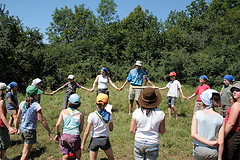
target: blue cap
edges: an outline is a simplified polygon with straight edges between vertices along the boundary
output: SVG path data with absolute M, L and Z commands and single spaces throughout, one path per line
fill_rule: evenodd
M 233 76 L 231 75 L 226 75 L 222 78 L 228 80 L 230 82 L 234 81 L 235 80 Z
M 70 94 L 69 100 L 72 104 L 77 105 L 80 103 L 80 96 L 77 94 L 72 94 L 71 96 Z
M 107 74 L 109 72 L 104 66 L 101 70 L 105 71 Z
M 208 77 L 206 75 L 202 75 L 198 78 L 200 79 L 200 78 L 204 80 L 208 80 Z
M 19 85 L 15 82 L 10 82 L 12 83 L 8 84 L 8 87 L 11 89 L 16 86 Z

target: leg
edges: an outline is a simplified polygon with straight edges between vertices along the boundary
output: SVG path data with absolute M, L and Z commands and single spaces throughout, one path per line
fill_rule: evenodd
M 171 106 L 168 106 L 168 111 L 170 119 L 171 117 Z
M 177 120 L 178 118 L 178 116 L 177 111 L 175 105 L 171 105 L 174 111 L 174 113 Z
M 112 150 L 112 148 L 107 149 L 109 150 L 104 150 L 104 151 L 106 154 L 108 158 L 108 160 L 114 160 L 114 156 Z
M 94 152 L 95 151 L 90 151 L 90 160 L 97 160 L 97 157 L 98 151 Z
M 62 110 L 67 108 L 68 102 L 68 98 L 70 97 L 66 96 L 65 95 L 64 100 Z
M 134 100 L 130 100 L 129 107 L 129 115 L 131 115 L 132 109 L 133 108 L 133 104 Z
M 32 144 L 28 144 L 24 143 L 24 147 L 22 152 L 22 156 L 20 160 L 28 160 L 32 146 L 34 145 Z
M 5 155 L 6 151 L 7 150 L 1 150 L 1 153 L 0 158 L 3 159 Z
M 68 154 L 64 154 L 62 157 L 62 160 L 68 160 Z
M 10 115 L 9 125 L 12 126 L 13 122 L 13 115 Z
M 76 153 L 75 151 L 76 159 L 76 160 L 80 160 L 81 158 L 81 149 L 79 149 Z

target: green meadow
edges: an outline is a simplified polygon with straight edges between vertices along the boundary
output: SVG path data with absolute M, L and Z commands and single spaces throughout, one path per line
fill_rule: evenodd
M 169 119 L 166 102 L 166 95 L 168 90 L 165 90 L 161 91 L 162 97 L 162 102 L 157 108 L 163 110 L 166 116 L 166 131 L 164 135 L 159 135 L 159 159 L 163 160 L 173 160 L 180 159 L 178 160 L 192 159 L 192 139 L 190 135 L 191 121 L 193 113 L 194 102 L 196 98 L 192 98 L 190 101 L 178 97 L 176 105 L 179 117 L 176 121 L 172 112 L 172 118 Z M 134 145 L 134 135 L 129 132 L 131 116 L 128 116 L 128 93 L 129 83 L 123 90 L 119 92 L 110 87 L 110 96 L 109 103 L 113 105 L 113 108 L 114 128 L 112 132 L 110 132 L 110 140 L 116 160 L 130 160 L 134 159 L 133 151 Z M 61 159 L 61 155 L 58 142 L 53 141 L 49 141 L 47 132 L 39 121 L 38 123 L 37 134 L 37 142 L 33 147 L 30 155 L 31 159 Z M 53 136 L 55 136 L 55 127 L 59 114 L 61 111 L 65 91 L 64 89 L 53 96 L 42 95 L 41 105 L 43 114 L 52 132 Z M 96 92 L 91 93 L 78 88 L 77 93 L 80 95 L 82 104 L 79 109 L 84 115 L 85 122 L 84 125 L 84 131 L 86 127 L 88 114 L 96 109 L 95 99 L 96 97 Z M 7 151 L 7 157 L 11 159 L 20 159 L 23 146 L 20 135 L 11 135 L 12 144 Z M 183 85 L 183 91 L 185 96 L 189 96 L 193 94 L 196 88 L 185 85 Z M 98 154 L 98 160 L 106 160 L 107 158 L 104 152 L 101 149 Z M 89 159 L 89 150 L 82 152 L 82 159 L 85 160 Z M 24 99 L 24 95 L 19 93 L 19 103 Z M 162 87 L 168 83 L 166 82 L 154 84 Z M 84 87 L 91 88 L 92 82 L 85 84 Z M 120 87 L 124 82 L 116 82 L 115 84 Z M 90 139 L 90 134 L 86 143 L 86 149 Z M 51 92 L 50 90 L 46 90 L 46 92 Z M 82 132 L 81 137 L 84 136 Z M 135 102 L 134 104 L 134 110 L 135 108 Z

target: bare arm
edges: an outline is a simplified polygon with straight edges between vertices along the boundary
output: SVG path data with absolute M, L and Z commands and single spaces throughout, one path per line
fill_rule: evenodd
M 136 132 L 136 128 L 137 126 L 136 121 L 132 118 L 130 128 L 130 133 L 134 134 L 134 136 Z
M 53 138 L 52 133 L 51 135 L 51 131 L 48 126 L 48 125 L 43 116 L 41 111 L 40 109 L 37 113 L 38 117 L 40 121 L 44 127 L 48 132 L 48 134 L 51 141 Z
M 231 107 L 231 108 L 228 121 L 226 124 L 225 131 L 225 137 L 228 135 L 234 126 L 236 122 L 239 115 L 240 111 L 239 112 L 240 103 L 234 103 Z
M 56 90 L 52 92 L 53 95 L 59 91 L 60 90 L 64 88 L 64 86 L 59 87 L 57 90 Z
M 159 90 L 164 90 L 168 88 L 169 87 L 161 87 L 163 88 L 159 88 Z
M 223 118 L 223 123 L 219 131 L 218 140 L 219 147 L 218 152 L 218 160 L 222 160 L 222 156 L 224 148 L 224 131 L 225 125 L 225 121 Z
M 79 125 L 80 135 L 82 133 L 84 126 L 84 115 L 82 113 L 80 116 L 80 127 Z
M 81 88 L 87 91 L 91 92 L 91 90 L 85 87 L 81 86 Z
M 165 132 L 165 116 L 163 120 L 160 124 L 159 127 L 159 132 L 160 134 L 164 134 Z
M 109 130 L 112 131 L 113 131 L 113 122 L 110 122 L 109 125 Z
M 154 88 L 155 86 L 150 80 L 150 79 L 146 82 L 150 83 Z
M 110 77 L 108 77 L 108 80 L 112 87 L 116 89 L 117 91 L 119 89 L 112 81 Z
M 90 132 L 90 130 L 92 126 L 92 124 L 90 123 L 88 123 L 86 129 L 84 133 L 82 142 L 81 147 L 82 150 L 85 151 L 85 146 L 84 148 L 86 140 Z
M 62 111 L 59 116 L 58 120 L 56 124 L 56 135 L 54 139 L 55 141 L 59 141 L 60 135 L 60 126 L 63 119 L 63 116 Z
M 189 100 L 198 94 L 195 93 L 189 97 L 187 97 L 187 100 Z
M 98 75 L 95 80 L 92 87 L 91 92 L 93 92 L 94 91 L 99 78 L 99 75 Z
M 20 108 L 19 107 L 18 111 L 16 124 L 15 124 L 17 131 L 19 128 L 20 118 L 22 114 L 22 112 Z
M 119 90 L 122 90 L 124 87 L 128 82 L 128 80 L 126 80 L 124 84 L 123 84 Z
M 182 88 L 180 88 L 180 91 L 183 99 L 187 98 L 184 96 Z

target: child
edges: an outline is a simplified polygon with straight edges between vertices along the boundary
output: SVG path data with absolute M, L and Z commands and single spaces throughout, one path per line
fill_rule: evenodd
M 61 109 L 65 109 L 67 108 L 68 100 L 71 94 L 77 93 L 76 92 L 76 88 L 81 88 L 88 91 L 92 91 L 91 90 L 79 85 L 78 83 L 74 82 L 74 75 L 69 75 L 68 78 L 69 82 L 65 84 L 59 88 L 55 91 L 52 92 L 52 94 L 54 94 L 60 90 L 66 87 L 67 87 L 67 91 L 66 89 L 63 105 L 63 108 Z
M 6 104 L 7 110 L 10 115 L 9 125 L 12 126 L 13 122 L 15 123 L 13 124 L 16 124 L 17 116 L 17 112 L 19 107 L 18 104 L 17 92 L 18 88 L 18 84 L 15 82 L 11 82 L 8 86 L 10 90 L 9 91 L 6 96 L 7 98 L 7 106 Z
M 90 155 L 90 159 L 92 160 L 96 160 L 99 148 L 101 148 L 106 154 L 108 158 L 108 160 L 114 160 L 113 152 L 110 143 L 109 138 L 109 134 L 108 127 L 111 132 L 113 129 L 113 119 L 111 114 L 104 109 L 107 105 L 108 101 L 108 97 L 106 94 L 100 93 L 97 97 L 96 99 L 97 107 L 96 111 L 89 114 L 87 127 L 84 133 L 83 140 L 81 146 L 81 148 L 84 152 L 85 148 L 84 146 L 89 133 L 92 126 L 92 131 L 90 144 L 89 145 Z
M 5 155 L 6 151 L 10 145 L 10 140 L 9 131 L 11 134 L 15 134 L 16 133 L 16 129 L 14 129 L 8 124 L 6 116 L 7 112 L 6 105 L 4 100 L 6 95 L 6 89 L 7 87 L 5 83 L 0 82 L 0 143 L 1 141 L 0 150 L 0 159 L 6 159 Z
M 76 94 L 72 94 L 71 96 L 70 94 L 68 105 L 69 103 L 69 108 L 62 110 L 56 125 L 56 134 L 55 141 L 59 141 L 60 133 L 60 126 L 62 121 L 63 121 L 63 125 L 62 134 L 59 145 L 60 145 L 60 150 L 63 155 L 62 160 L 66 160 L 70 157 L 71 159 L 71 154 L 77 155 L 76 156 L 76 160 L 79 160 L 81 157 L 81 151 L 80 147 L 81 141 L 80 135 L 83 130 L 84 122 L 84 115 L 79 111 L 77 109 L 81 104 L 80 100 L 80 96 Z
M 43 92 L 35 86 L 31 85 L 27 87 L 26 92 L 26 96 L 27 96 L 26 100 L 21 102 L 19 108 L 17 122 L 16 126 L 17 130 L 19 126 L 20 117 L 22 117 L 22 120 L 20 130 L 21 136 L 24 142 L 24 148 L 23 148 L 21 160 L 24 159 L 24 160 L 29 158 L 30 152 L 32 147 L 35 142 L 36 144 L 36 136 L 37 120 L 37 116 L 44 127 L 48 132 L 48 134 L 51 141 L 53 137 L 47 123 L 44 118 L 42 114 L 41 107 L 39 103 L 37 103 L 37 100 L 38 94 L 42 94 Z
M 37 78 L 33 80 L 31 85 L 35 86 L 42 90 L 41 88 L 42 84 L 42 80 L 38 78 Z M 37 100 L 39 104 L 41 100 L 41 94 L 40 96 L 39 94 Z M 54 95 L 51 93 L 47 93 L 43 91 L 43 94 L 46 95 Z
M 231 105 L 229 101 L 229 100 L 232 96 L 232 92 L 229 90 L 232 88 L 232 84 L 235 80 L 233 76 L 231 75 L 227 75 L 223 77 L 224 82 L 224 86 L 223 86 L 221 91 L 220 94 L 222 97 L 222 105 L 224 105 L 219 108 L 219 113 L 225 118 L 227 116 L 227 112 Z
M 189 97 L 185 98 L 188 100 L 189 100 L 195 96 L 198 95 L 196 100 L 195 102 L 194 109 L 193 113 L 194 113 L 198 110 L 202 110 L 203 108 L 202 104 L 202 100 L 201 100 L 200 96 L 205 90 L 210 89 L 209 85 L 205 84 L 208 79 L 208 77 L 204 75 L 203 75 L 199 77 L 200 86 L 198 86 L 198 87 L 194 93 L 194 94 Z
M 182 90 L 182 87 L 179 81 L 177 80 L 176 79 L 176 74 L 175 72 L 171 72 L 169 75 L 171 80 L 166 86 L 167 87 L 159 88 L 159 90 L 164 90 L 168 88 L 169 88 L 169 90 L 167 96 L 167 101 L 169 116 L 171 119 L 171 107 L 174 111 L 176 119 L 178 119 L 178 116 L 177 111 L 175 106 L 176 102 L 176 98 L 180 97 L 179 96 L 179 89 L 182 95 L 183 100 L 185 97 Z
M 218 107 L 221 106 L 221 99 L 220 95 L 217 91 L 210 89 L 208 89 L 201 94 L 200 97 L 203 103 L 203 110 L 196 111 L 193 116 L 191 128 L 191 136 L 193 139 L 193 155 L 195 159 L 200 160 L 205 160 L 222 159 L 222 157 L 224 146 L 224 127 L 225 125 L 223 117 L 214 110 L 214 107 Z M 218 139 L 217 137 L 218 134 Z

